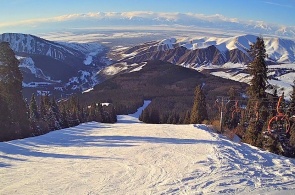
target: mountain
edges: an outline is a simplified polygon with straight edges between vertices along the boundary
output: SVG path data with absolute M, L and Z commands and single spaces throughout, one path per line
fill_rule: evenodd
M 251 35 L 243 35 L 227 38 L 207 37 L 189 40 L 178 40 L 174 38 L 167 39 L 160 41 L 155 41 L 146 43 L 132 47 L 126 48 L 117 48 L 112 52 L 119 54 L 116 60 L 120 62 L 137 63 L 152 60 L 161 60 L 187 67 L 198 67 L 204 65 L 222 65 L 229 62 L 236 63 L 242 63 L 247 64 L 251 61 L 251 57 L 248 55 L 247 51 L 252 43 L 256 42 L 257 36 Z M 295 62 L 295 41 L 280 38 L 264 37 L 267 56 L 267 61 L 269 64 L 286 63 L 291 63 Z
M 175 112 L 181 114 L 185 114 L 186 111 L 191 109 L 193 103 L 194 91 L 197 85 L 203 85 L 207 97 L 206 99 L 210 108 L 212 108 L 212 112 L 218 112 L 218 109 L 211 107 L 213 106 L 217 96 L 227 96 L 227 93 L 231 87 L 235 88 L 237 92 L 242 94 L 245 93 L 246 84 L 233 81 L 208 74 L 204 74 L 192 69 L 190 69 L 174 65 L 170 63 L 161 61 L 150 61 L 144 64 L 133 65 L 123 70 L 97 85 L 90 91 L 85 92 L 79 97 L 81 104 L 89 105 L 93 102 L 112 102 L 115 106 L 119 114 L 132 113 L 145 98 L 153 101 L 149 106 L 156 107 L 160 114 L 164 114 L 168 112 Z M 115 65 L 105 68 L 116 70 Z M 118 64 L 118 70 L 121 70 L 119 66 Z
M 6 33 L 1 35 L 0 36 L 0 41 L 8 42 L 15 53 L 17 58 L 20 62 L 19 66 L 23 74 L 24 78 L 23 85 L 25 93 L 28 92 L 28 96 L 32 92 L 40 93 L 44 91 L 51 93 L 59 94 L 72 93 L 76 91 L 81 91 L 91 87 L 97 83 L 95 76 L 96 72 L 105 66 L 109 64 L 109 62 L 105 57 L 106 48 L 100 44 L 94 43 L 73 43 L 53 42 L 32 35 L 11 33 Z

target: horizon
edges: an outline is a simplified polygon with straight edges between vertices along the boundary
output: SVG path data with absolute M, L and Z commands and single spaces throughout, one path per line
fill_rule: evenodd
M 152 1 L 131 0 L 123 2 L 118 0 L 113 0 L 106 2 L 99 0 L 91 0 L 82 3 L 74 0 L 69 3 L 65 0 L 61 1 L 53 0 L 35 1 L 37 0 L 0 0 L 1 5 L 0 12 L 2 17 L 0 17 L 0 33 L 4 33 L 13 32 L 34 34 L 41 33 L 68 31 L 73 31 L 79 29 L 91 29 L 107 27 L 115 27 L 120 25 L 128 27 L 133 26 L 138 28 L 144 26 L 155 26 L 160 25 L 175 26 L 179 25 L 187 28 L 192 27 L 200 27 L 213 28 L 231 31 L 237 30 L 244 33 L 261 34 L 267 33 L 274 34 L 278 32 L 282 33 L 286 36 L 295 37 L 295 21 L 289 18 L 295 18 L 295 1 L 291 0 L 276 0 L 262 1 L 251 0 L 246 2 L 242 1 L 234 2 L 229 0 L 217 1 L 189 0 L 185 1 L 173 0 Z M 10 13 L 13 9 L 13 15 Z

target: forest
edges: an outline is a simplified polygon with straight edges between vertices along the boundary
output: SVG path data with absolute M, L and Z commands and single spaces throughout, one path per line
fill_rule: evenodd
M 284 94 L 278 95 L 276 90 L 271 94 L 265 92 L 268 86 L 267 67 L 265 60 L 266 55 L 263 37 L 258 37 L 256 42 L 250 47 L 249 54 L 253 59 L 247 70 L 252 77 L 248 87 L 244 84 L 199 73 L 182 67 L 172 66 L 168 63 L 159 61 L 150 61 L 141 71 L 127 74 L 120 74 L 94 87 L 94 90 L 88 93 L 57 100 L 48 94 L 36 97 L 33 93 L 29 102 L 22 99 L 22 76 L 18 68 L 19 63 L 8 43 L 0 42 L 0 127 L 0 141 L 5 141 L 40 135 L 56 130 L 74 126 L 84 122 L 93 121 L 108 123 L 116 123 L 118 114 L 126 114 L 135 112 L 137 108 L 142 105 L 144 100 L 152 100 L 151 104 L 143 111 L 139 119 L 145 123 L 162 124 L 194 124 L 203 123 L 211 126 L 220 133 L 236 134 L 246 143 L 278 154 L 295 157 L 295 124 L 294 120 L 295 110 L 295 80 L 293 90 L 289 101 L 285 101 Z M 247 98 L 241 98 L 242 93 L 247 93 Z

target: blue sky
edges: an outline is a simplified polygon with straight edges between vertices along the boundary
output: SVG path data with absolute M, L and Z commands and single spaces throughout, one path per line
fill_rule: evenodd
M 77 14 L 103 12 L 123 12 L 140 11 L 167 12 L 192 13 L 208 15 L 220 14 L 224 17 L 247 21 L 251 20 L 256 21 L 263 21 L 267 23 L 288 26 L 295 26 L 295 0 L 78 0 L 0 0 L 0 32 L 5 30 L 5 28 L 9 29 L 10 25 L 18 26 L 20 32 L 22 27 L 20 24 L 26 20 L 30 20 L 33 26 L 35 20 L 54 17 L 71 14 Z

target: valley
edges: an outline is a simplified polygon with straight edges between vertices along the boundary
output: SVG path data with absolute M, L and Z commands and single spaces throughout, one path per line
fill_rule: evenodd
M 23 1 L 2 1 L 0 10 L 0 195 L 55 194 L 116 195 L 167 194 L 171 195 L 190 194 L 271 194 L 294 194 L 295 190 L 295 31 L 295 0 L 240 1 L 152 0 L 147 1 L 131 0 L 126 1 L 114 0 L 71 1 L 59 0 L 44 1 L 27 0 Z
M 129 73 L 141 67 L 150 60 L 160 60 L 220 77 L 246 83 L 251 79 L 247 75 L 247 65 L 250 61 L 250 57 L 247 53 L 251 43 L 255 42 L 256 36 L 252 35 L 234 35 L 214 34 L 207 30 L 207 34 L 213 37 L 202 36 L 202 31 L 188 32 L 187 36 L 182 36 L 178 33 L 174 33 L 175 38 L 164 38 L 174 34 L 170 31 L 159 31 L 161 30 L 135 32 L 124 30 L 119 31 L 105 29 L 98 33 L 94 30 L 69 34 L 43 34 L 42 36 L 53 39 L 49 40 L 30 35 L 18 34 L 3 34 L 1 40 L 10 42 L 10 43 L 20 62 L 19 66 L 22 71 L 24 78 L 23 84 L 25 97 L 29 98 L 32 93 L 41 94 L 51 93 L 60 98 L 85 91 L 92 88 L 97 84 L 117 74 Z M 269 65 L 269 71 L 268 75 L 270 79 L 268 90 L 271 93 L 275 89 L 286 94 L 290 94 L 292 81 L 292 76 L 294 68 L 294 51 L 295 45 L 294 41 L 280 38 L 270 37 L 265 38 L 266 43 L 267 61 Z

